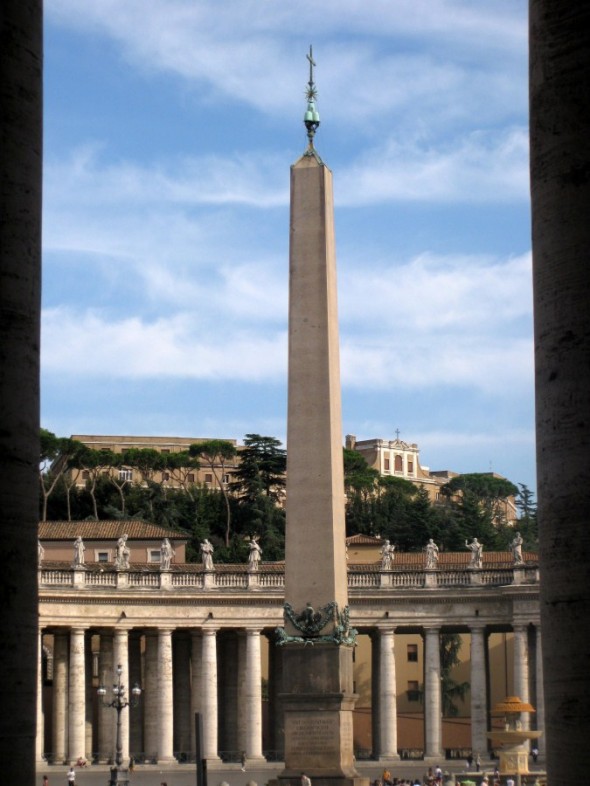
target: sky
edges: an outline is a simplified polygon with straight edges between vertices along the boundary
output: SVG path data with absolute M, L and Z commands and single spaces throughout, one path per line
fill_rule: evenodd
M 286 438 L 288 237 L 290 167 L 306 149 L 305 113 L 309 45 L 313 45 L 320 126 L 315 139 L 318 153 L 333 172 L 340 323 L 343 432 L 364 439 L 401 439 L 419 445 L 422 466 L 459 472 L 495 472 L 535 490 L 531 253 L 528 167 L 527 0 L 94 0 L 46 0 L 42 360 L 42 425 L 60 436 L 92 434 L 242 438 L 247 432 Z

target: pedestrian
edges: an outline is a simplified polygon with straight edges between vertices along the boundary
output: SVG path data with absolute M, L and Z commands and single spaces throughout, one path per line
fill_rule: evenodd
M 129 768 L 128 766 L 129 773 L 132 773 L 134 771 L 135 761 L 133 756 L 131 756 L 129 760 Z
M 538 748 L 535 746 L 534 746 L 531 751 L 531 754 L 534 762 L 536 763 L 538 758 L 539 752 Z
M 245 751 L 242 751 L 241 756 L 241 769 L 244 773 L 246 770 L 246 764 L 247 760 L 246 753 Z
M 311 786 L 311 781 L 309 777 L 304 773 L 302 773 L 301 778 L 301 786 Z
M 43 775 L 42 784 L 42 786 L 49 786 L 49 782 L 48 777 L 47 775 Z
M 475 760 L 476 767 L 476 771 L 479 772 L 481 768 L 481 759 L 479 753 L 477 753 Z
M 67 774 L 67 778 L 68 786 L 74 786 L 75 782 L 76 774 L 73 766 L 70 766 L 70 768 Z
M 382 776 L 382 782 L 384 786 L 392 786 L 392 777 L 390 772 L 386 767 L 383 771 Z

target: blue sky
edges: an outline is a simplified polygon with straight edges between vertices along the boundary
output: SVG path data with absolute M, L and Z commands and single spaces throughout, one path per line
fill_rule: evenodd
M 86 433 L 241 438 L 250 431 L 286 438 L 286 415 L 289 168 L 306 148 L 304 116 L 308 48 L 313 43 L 321 123 L 315 146 L 334 173 L 344 430 L 360 439 L 396 437 L 419 444 L 422 465 L 461 472 L 494 471 L 535 488 L 532 311 L 527 119 L 527 29 L 525 0 L 161 0 L 46 0 L 44 260 L 42 359 L 42 424 L 60 435 Z

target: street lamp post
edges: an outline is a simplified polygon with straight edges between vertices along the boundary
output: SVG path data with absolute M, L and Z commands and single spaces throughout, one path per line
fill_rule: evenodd
M 123 667 L 119 664 L 116 670 L 117 680 L 112 689 L 113 699 L 109 701 L 104 699 L 108 692 L 102 683 L 97 690 L 98 696 L 102 699 L 103 705 L 114 709 L 117 712 L 115 766 L 111 769 L 111 777 L 110 781 L 111 785 L 128 783 L 128 779 L 119 777 L 122 771 L 121 713 L 126 707 L 138 705 L 142 690 L 136 683 L 131 690 L 131 699 L 129 700 L 125 694 L 125 686 L 122 682 Z

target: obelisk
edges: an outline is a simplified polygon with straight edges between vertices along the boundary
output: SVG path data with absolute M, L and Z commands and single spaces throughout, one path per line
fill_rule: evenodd
M 356 632 L 348 626 L 348 597 L 345 540 L 345 519 L 335 244 L 333 214 L 332 176 L 314 148 L 314 135 L 319 125 L 313 70 L 314 64 L 310 46 L 307 109 L 304 120 L 309 142 L 307 150 L 291 169 L 289 323 L 289 371 L 288 402 L 285 603 L 285 627 L 278 632 L 283 650 L 283 699 L 285 711 L 285 769 L 278 780 L 299 786 L 302 772 L 309 776 L 314 786 L 369 782 L 360 778 L 354 767 L 353 744 L 353 649 Z

